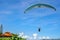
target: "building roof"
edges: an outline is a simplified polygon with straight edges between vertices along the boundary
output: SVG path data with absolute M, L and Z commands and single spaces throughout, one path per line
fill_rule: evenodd
M 0 37 L 11 37 L 13 35 L 9 32 L 5 32 L 4 34 L 0 34 Z

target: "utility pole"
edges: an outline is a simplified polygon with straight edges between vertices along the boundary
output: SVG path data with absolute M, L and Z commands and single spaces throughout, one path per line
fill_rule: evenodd
M 3 32 L 3 27 L 1 23 L 0 28 L 0 34 L 4 33 Z

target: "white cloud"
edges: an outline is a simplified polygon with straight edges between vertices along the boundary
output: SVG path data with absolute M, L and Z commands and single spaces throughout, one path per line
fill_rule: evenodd
M 50 37 L 48 36 L 43 36 L 38 39 L 50 39 Z
M 33 35 L 34 39 L 37 39 L 38 34 L 34 33 Z
M 22 38 L 29 38 L 29 36 L 25 35 L 26 36 L 22 36 Z
M 23 37 L 24 35 L 24 33 L 22 31 L 20 34 L 19 32 L 19 37 Z
M 48 36 L 45 38 L 50 39 L 50 37 Z
M 42 37 L 38 36 L 38 34 L 37 33 L 33 33 L 32 36 L 26 35 L 22 32 L 20 34 L 19 32 L 19 37 L 25 38 L 29 40 L 36 39 L 50 39 L 50 37 L 48 36 L 40 36 Z
M 46 39 L 45 35 L 44 37 L 43 35 L 42 39 Z
M 33 36 L 36 37 L 37 35 L 38 34 L 34 33 Z

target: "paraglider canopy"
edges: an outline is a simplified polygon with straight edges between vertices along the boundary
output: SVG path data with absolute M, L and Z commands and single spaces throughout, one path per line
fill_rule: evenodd
M 25 13 L 30 10 L 34 8 L 50 8 L 54 10 L 55 12 L 56 10 L 56 8 L 48 4 L 42 4 L 38 3 L 40 4 L 35 4 L 27 8 L 24 12 Z

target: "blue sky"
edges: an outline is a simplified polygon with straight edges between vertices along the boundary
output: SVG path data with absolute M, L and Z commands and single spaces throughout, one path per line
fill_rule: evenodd
M 48 36 L 52 37 L 56 38 L 54 37 L 59 38 L 60 36 L 60 5 L 59 7 L 60 3 L 60 0 L 0 0 L 0 24 L 3 24 L 3 30 L 4 32 L 8 31 L 14 33 L 24 32 L 26 35 L 30 35 L 30 36 L 34 33 L 36 33 L 40 36 Z M 30 11 L 26 14 L 24 14 L 24 10 L 30 6 L 34 4 L 36 4 L 37 3 L 42 3 L 49 4 L 53 6 L 58 10 L 56 11 L 51 10 L 53 9 L 45 8 L 43 8 L 39 9 L 41 8 L 34 9 Z M 40 27 L 41 28 L 41 32 L 39 32 L 36 30 Z

